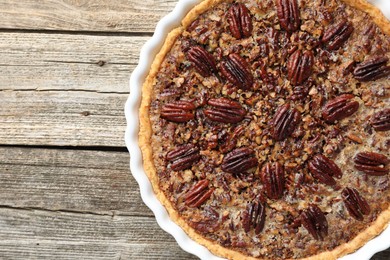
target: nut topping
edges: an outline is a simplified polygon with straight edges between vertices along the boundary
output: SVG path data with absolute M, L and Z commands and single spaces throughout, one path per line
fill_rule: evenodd
M 237 148 L 226 155 L 223 160 L 221 166 L 222 170 L 229 173 L 238 174 L 242 173 L 256 166 L 257 166 L 258 162 L 257 158 L 255 157 L 255 153 L 251 148 L 245 147 L 239 147 L 241 148 Z
M 342 177 L 342 172 L 340 168 L 331 160 L 323 155 L 319 154 L 317 154 L 308 162 L 309 169 L 313 177 L 323 183 L 332 186 L 336 184 L 336 182 L 333 178 L 333 176 L 340 178 Z
M 194 104 L 188 101 L 180 100 L 178 101 L 174 101 L 170 103 L 163 105 L 162 109 L 161 110 L 161 117 L 169 121 L 175 122 L 179 123 L 186 122 L 193 119 L 194 117 L 194 111 L 196 108 Z
M 300 122 L 301 121 L 301 117 L 299 111 L 294 108 L 290 109 L 290 105 L 291 104 L 287 103 L 278 108 L 278 109 L 275 114 L 272 122 L 273 126 L 273 138 L 278 141 L 281 141 L 285 139 L 292 134 Z
M 189 62 L 190 61 L 191 61 L 196 69 L 202 76 L 207 77 L 211 75 L 211 73 L 215 72 L 217 71 L 216 67 L 216 63 L 214 58 L 213 55 L 206 51 L 203 47 L 198 46 L 194 46 L 189 49 L 189 50 L 187 54 Z
M 247 208 L 246 209 L 243 213 L 242 220 L 243 218 L 243 226 L 244 230 L 246 233 L 250 232 L 251 228 L 255 230 L 255 234 L 259 234 L 263 229 L 264 227 L 266 214 L 265 213 L 265 205 L 261 202 L 257 200 L 255 200 L 252 202 L 247 204 Z
M 384 56 L 380 56 L 382 57 L 374 57 L 367 60 L 357 65 L 354 70 L 353 73 L 354 78 L 355 78 L 360 81 L 373 81 L 389 75 L 390 73 L 390 66 L 386 66 L 386 64 L 388 60 L 388 58 Z
M 272 199 L 278 199 L 282 197 L 283 195 L 284 187 L 285 183 L 284 170 L 282 165 L 278 162 L 272 164 L 271 163 L 267 163 L 263 168 L 261 172 L 261 179 L 265 188 L 266 193 L 269 198 Z
M 360 152 L 355 156 L 354 160 L 356 169 L 365 173 L 369 175 L 378 176 L 382 176 L 388 174 L 389 170 L 387 166 L 388 162 L 389 164 L 389 159 L 384 155 L 373 152 Z
M 377 131 L 389 131 L 390 129 L 390 108 L 388 108 L 374 114 L 371 118 L 370 123 L 373 128 Z
M 251 35 L 253 28 L 252 21 L 249 10 L 247 8 L 244 4 L 238 3 L 240 4 L 233 4 L 230 8 L 228 12 L 228 16 L 227 19 L 228 21 L 231 34 L 237 39 L 239 39 L 251 36 Z
M 324 44 L 328 50 L 335 50 L 340 48 L 344 42 L 348 40 L 349 37 L 353 31 L 353 27 L 351 23 L 345 20 L 342 20 L 330 26 L 324 33 L 321 40 Z
M 298 5 L 297 0 L 277 0 L 276 2 L 277 12 L 277 16 L 278 16 L 281 27 L 285 29 L 286 31 L 291 32 L 298 30 L 300 24 L 299 13 Z
M 308 231 L 313 237 L 314 239 L 323 241 L 322 240 L 328 235 L 328 223 L 324 214 L 318 206 L 314 205 L 310 205 L 306 210 L 302 212 L 300 216 L 302 224 Z
M 216 99 L 211 99 L 207 102 L 213 108 L 205 109 L 204 112 L 205 116 L 209 118 L 210 120 L 223 123 L 237 123 L 241 121 L 244 117 L 246 115 L 246 111 L 239 102 L 234 101 L 226 98 L 220 98 Z
M 224 77 L 231 83 L 244 90 L 251 90 L 253 83 L 253 76 L 249 65 L 244 58 L 243 58 L 238 54 L 232 52 L 225 60 L 221 62 L 221 71 Z
M 341 95 L 328 101 L 323 108 L 322 113 L 323 118 L 329 123 L 334 123 L 335 121 L 343 119 L 350 116 L 355 113 L 358 109 L 359 108 L 359 104 L 358 102 L 353 100 L 354 96 L 355 95 L 349 94 L 343 94 Z
M 370 208 L 367 202 L 359 193 L 356 189 L 347 187 L 343 189 L 342 193 L 342 197 L 345 205 L 347 209 L 351 216 L 360 221 L 364 219 L 363 215 L 368 215 L 370 212 Z
M 206 179 L 199 181 L 193 186 L 190 189 L 185 195 L 184 197 L 185 201 L 185 204 L 190 207 L 198 207 L 204 203 L 207 199 L 209 199 L 212 194 L 214 190 L 214 188 L 209 189 L 211 188 L 208 187 L 209 183 L 210 182 Z
M 180 171 L 189 168 L 200 159 L 199 149 L 193 144 L 186 144 L 177 147 L 167 153 L 166 158 L 167 160 L 171 162 L 171 169 L 175 171 Z
M 290 57 L 287 64 L 288 74 L 288 78 L 290 81 L 292 85 L 297 85 L 302 84 L 305 80 L 309 78 L 312 72 L 312 68 L 314 63 L 314 57 L 312 51 L 307 50 L 302 53 L 302 51 L 300 50 L 296 50 Z

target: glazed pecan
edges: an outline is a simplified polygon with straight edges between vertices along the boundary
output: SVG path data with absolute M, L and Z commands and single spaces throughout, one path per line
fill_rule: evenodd
M 324 44 L 328 50 L 334 50 L 338 49 L 342 46 L 344 42 L 346 42 L 352 33 L 354 28 L 350 22 L 346 20 L 342 20 L 332 25 L 328 28 L 325 31 L 323 35 L 321 40 Z
M 297 0 L 277 0 L 276 2 L 277 14 L 281 27 L 285 29 L 286 31 L 291 32 L 298 30 L 300 23 L 298 3 Z
M 384 56 L 376 56 L 378 57 L 373 57 L 357 65 L 354 70 L 353 73 L 354 78 L 355 78 L 360 81 L 373 81 L 389 75 L 390 73 L 390 66 L 386 66 L 386 64 L 388 60 L 388 58 Z
M 226 172 L 235 174 L 239 174 L 248 170 L 256 166 L 257 166 L 258 162 L 257 158 L 255 156 L 255 152 L 251 148 L 245 147 L 241 147 L 235 149 L 227 154 L 224 158 L 221 166 L 222 170 Z
M 351 94 L 343 94 L 341 95 L 328 101 L 325 105 L 322 110 L 322 115 L 325 120 L 329 123 L 333 123 L 338 120 L 340 120 L 352 115 L 353 114 L 357 111 L 359 107 L 359 103 L 358 102 L 353 100 L 355 96 Z
M 370 121 L 371 126 L 377 131 L 389 131 L 390 129 L 390 108 L 388 108 L 374 114 L 371 118 Z
M 206 51 L 203 47 L 199 46 L 192 46 L 187 53 L 188 60 L 192 62 L 192 63 L 196 69 L 202 76 L 206 77 L 211 75 L 212 73 L 217 71 L 216 67 L 216 63 L 214 58 L 213 55 Z
M 333 161 L 321 154 L 316 154 L 308 163 L 309 169 L 313 177 L 323 183 L 332 186 L 336 184 L 336 181 L 332 178 L 334 177 L 341 178 L 342 176 L 342 171 Z
M 206 179 L 198 181 L 194 186 L 190 188 L 188 192 L 184 195 L 185 203 L 187 206 L 192 207 L 198 207 L 204 203 L 207 199 L 209 199 L 212 194 L 214 190 L 214 188 L 209 188 L 209 181 Z
M 288 74 L 288 78 L 290 81 L 292 85 L 298 85 L 302 83 L 307 79 L 309 78 L 312 72 L 312 68 L 314 63 L 314 57 L 312 51 L 307 50 L 303 52 L 300 50 L 296 50 L 289 58 L 287 65 Z
M 237 39 L 239 39 L 251 36 L 251 35 L 253 28 L 252 21 L 249 10 L 247 8 L 244 4 L 238 3 L 237 4 L 233 4 L 228 11 L 227 15 L 227 19 L 228 21 L 231 34 Z
M 285 179 L 283 166 L 278 162 L 274 162 L 276 163 L 267 163 L 263 168 L 261 172 L 261 178 L 263 185 L 264 185 L 267 196 L 271 199 L 278 199 L 282 197 L 283 195 L 285 184 Z
M 389 173 L 389 169 L 387 166 L 388 162 L 389 164 L 389 159 L 385 155 L 373 152 L 360 152 L 354 157 L 355 167 L 357 170 L 362 171 L 368 175 L 379 176 L 385 175 Z
M 175 148 L 166 154 L 166 159 L 171 162 L 171 169 L 175 171 L 180 171 L 189 168 L 200 159 L 200 157 L 199 148 L 197 147 L 193 144 L 185 144 Z
M 212 108 L 204 109 L 204 113 L 206 117 L 213 121 L 224 123 L 237 123 L 241 121 L 244 117 L 246 115 L 246 111 L 239 102 L 234 101 L 226 98 L 219 98 L 213 99 L 208 100 L 208 104 Z
M 221 71 L 224 77 L 231 83 L 244 90 L 251 90 L 253 83 L 253 76 L 249 65 L 246 60 L 236 53 L 232 53 L 223 61 L 221 63 Z
M 323 240 L 326 235 L 327 237 L 328 231 L 328 223 L 324 214 L 318 206 L 314 205 L 310 205 L 306 210 L 302 212 L 300 216 L 302 225 L 304 226 L 313 237 L 314 239 L 319 240 Z
M 264 227 L 266 214 L 265 213 L 265 206 L 262 202 L 258 200 L 254 200 L 253 202 L 247 204 L 247 208 L 246 209 L 243 213 L 242 220 L 244 230 L 247 234 L 251 229 L 255 229 L 255 234 L 259 234 L 263 229 Z
M 363 215 L 368 215 L 370 212 L 370 208 L 367 202 L 359 193 L 356 189 L 347 187 L 343 189 L 342 193 L 342 197 L 345 205 L 347 209 L 351 216 L 360 221 L 364 219 Z
M 174 101 L 170 103 L 163 105 L 162 109 L 161 110 L 161 117 L 169 121 L 175 122 L 179 123 L 186 122 L 194 118 L 194 111 L 196 108 L 194 104 L 188 101 L 180 100 L 178 101 Z
M 294 108 L 291 109 L 289 103 L 287 103 L 278 108 L 276 112 L 272 121 L 273 126 L 272 133 L 274 139 L 278 141 L 282 141 L 283 140 L 292 134 L 300 122 L 301 120 L 301 116 L 299 112 L 299 111 Z

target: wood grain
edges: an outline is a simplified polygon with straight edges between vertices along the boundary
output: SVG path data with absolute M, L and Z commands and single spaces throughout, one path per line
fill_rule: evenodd
M 132 71 L 138 63 L 139 53 L 142 46 L 150 37 L 144 37 L 110 36 L 55 34 L 23 33 L 4 33 L 0 34 L 0 90 L 77 90 L 116 93 L 129 93 L 129 78 Z
M 145 0 L 141 1 L 133 0 L 118 0 L 114 1 L 102 0 L 91 1 L 83 0 L 24 0 L 18 1 L 0 0 L 0 29 L 47 30 L 78 31 L 117 32 L 153 32 L 156 24 L 162 17 L 172 10 L 177 1 L 175 0 Z
M 172 237 L 159 228 L 154 218 L 129 216 L 99 216 L 88 214 L 81 214 L 62 212 L 52 212 L 37 210 L 18 210 L 6 208 L 0 208 L 0 251 L 1 259 L 21 259 L 22 257 L 32 259 L 80 259 L 197 259 L 179 248 Z
M 8 145 L 44 145 L 75 146 L 124 146 L 124 133 L 126 124 L 124 114 L 124 105 L 127 98 L 126 94 L 86 92 L 80 91 L 0 91 L 0 99 L 2 103 L 0 107 L 0 143 Z

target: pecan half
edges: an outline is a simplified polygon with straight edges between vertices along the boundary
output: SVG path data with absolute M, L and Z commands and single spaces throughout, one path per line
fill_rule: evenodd
M 185 144 L 180 146 L 179 146 L 167 153 L 166 158 L 167 160 L 171 162 L 171 169 L 175 171 L 180 171 L 189 168 L 200 159 L 200 157 L 199 148 L 197 147 L 193 144 Z
M 209 188 L 209 181 L 206 179 L 198 181 L 194 186 L 190 188 L 188 192 L 184 195 L 185 203 L 187 206 L 192 207 L 198 207 L 204 203 L 207 199 L 209 199 L 212 194 L 214 190 L 214 188 Z
M 308 163 L 309 169 L 313 177 L 323 183 L 332 186 L 336 184 L 336 182 L 333 178 L 333 176 L 340 178 L 342 177 L 342 171 L 333 161 L 321 154 L 316 154 Z
M 325 31 L 323 35 L 321 40 L 324 44 L 328 50 L 334 50 L 338 49 L 342 46 L 344 42 L 346 42 L 352 33 L 354 29 L 352 25 L 349 21 L 345 20 L 342 20 L 332 25 L 328 28 Z
M 224 77 L 231 83 L 244 90 L 251 90 L 253 83 L 253 76 L 249 65 L 246 60 L 236 53 L 232 53 L 223 61 L 221 63 L 221 71 Z
M 373 152 L 360 152 L 354 157 L 355 167 L 357 170 L 362 171 L 367 174 L 370 175 L 377 176 L 381 176 L 385 175 L 389 173 L 389 169 L 387 166 L 388 162 L 389 164 L 389 159 L 385 155 Z
M 370 121 L 371 126 L 377 131 L 386 131 L 390 130 L 390 108 L 388 108 L 374 114 L 371 118 Z
M 367 60 L 358 64 L 355 68 L 353 72 L 353 74 L 354 78 L 358 80 L 363 82 L 366 81 L 373 81 L 389 75 L 390 73 L 390 66 L 386 66 L 386 64 L 388 60 L 388 58 L 384 56 L 383 56 L 374 57 Z
M 370 212 L 370 208 L 367 202 L 359 193 L 356 189 L 347 187 L 343 189 L 342 194 L 342 198 L 347 209 L 351 216 L 360 221 L 364 219 L 363 215 L 368 215 Z
M 258 162 L 257 158 L 255 156 L 255 152 L 251 148 L 245 147 L 241 147 L 235 149 L 227 154 L 224 158 L 221 166 L 222 170 L 229 173 L 238 174 L 246 171 L 256 166 L 257 166 Z
M 297 0 L 277 0 L 276 2 L 277 14 L 280 24 L 286 31 L 291 32 L 298 30 L 300 24 L 299 11 Z
M 312 68 L 314 63 L 314 59 L 313 52 L 308 50 L 307 50 L 303 52 L 300 50 L 296 50 L 289 58 L 287 65 L 288 74 L 288 78 L 290 81 L 292 85 L 297 85 L 302 84 L 305 80 L 309 78 L 312 72 Z
M 314 239 L 319 240 L 323 240 L 326 235 L 327 237 L 328 231 L 328 223 L 324 214 L 318 206 L 314 205 L 310 205 L 306 210 L 302 212 L 300 216 L 302 225 L 304 226 L 313 237 Z
M 239 102 L 234 101 L 226 98 L 219 98 L 213 99 L 208 100 L 208 104 L 212 107 L 203 111 L 206 117 L 213 121 L 224 123 L 237 123 L 241 121 L 244 117 L 246 115 L 246 111 Z
M 170 103 L 163 105 L 162 109 L 161 110 L 161 117 L 169 121 L 175 122 L 179 123 L 186 122 L 193 119 L 194 117 L 194 111 L 196 108 L 194 104 L 188 101 L 180 100 L 178 101 L 174 101 Z
M 253 28 L 252 20 L 248 8 L 243 4 L 239 3 L 237 4 L 233 4 L 228 11 L 227 15 L 227 19 L 228 21 L 231 34 L 237 39 L 239 39 L 251 36 Z
M 359 104 L 358 102 L 353 100 L 355 96 L 351 94 L 343 94 L 341 95 L 328 101 L 325 105 L 322 110 L 322 115 L 326 122 L 330 123 L 334 123 L 335 121 L 343 119 L 350 116 L 355 113 L 358 109 L 359 108 Z
M 265 210 L 265 206 L 262 202 L 258 200 L 254 200 L 253 202 L 247 204 L 246 210 L 243 213 L 242 220 L 243 218 L 243 226 L 244 230 L 247 234 L 251 229 L 255 229 L 255 234 L 259 234 L 263 229 L 264 227 L 266 214 Z
M 211 73 L 213 73 L 217 71 L 216 67 L 216 63 L 214 58 L 213 55 L 206 51 L 203 47 L 199 46 L 192 46 L 187 53 L 188 60 L 191 61 L 195 68 L 202 76 L 207 77 L 211 75 Z
M 283 195 L 285 184 L 285 179 L 283 166 L 278 162 L 276 162 L 272 164 L 271 163 L 267 163 L 263 168 L 261 172 L 261 178 L 262 182 L 265 187 L 265 189 L 267 196 L 271 199 L 278 199 L 282 197 Z
M 272 121 L 273 126 L 272 133 L 273 138 L 278 141 L 282 141 L 283 140 L 292 134 L 300 122 L 301 120 L 301 116 L 299 112 L 299 111 L 294 108 L 291 109 L 289 103 L 287 103 L 278 108 L 276 112 Z

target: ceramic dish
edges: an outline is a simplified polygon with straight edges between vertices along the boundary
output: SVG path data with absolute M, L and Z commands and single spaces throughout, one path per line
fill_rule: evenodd
M 181 248 L 186 251 L 197 256 L 202 259 L 208 259 L 215 260 L 220 258 L 213 255 L 204 247 L 198 244 L 189 238 L 181 228 L 171 221 L 165 209 L 157 199 L 154 194 L 152 187 L 143 169 L 142 157 L 138 143 L 139 117 L 138 113 L 141 96 L 141 91 L 143 83 L 152 63 L 153 59 L 160 49 L 168 33 L 173 29 L 179 26 L 180 22 L 190 9 L 200 2 L 200 0 L 180 0 L 173 11 L 161 20 L 156 27 L 154 35 L 142 48 L 138 65 L 132 74 L 130 81 L 130 95 L 126 103 L 125 109 L 125 113 L 127 121 L 127 127 L 125 137 L 127 147 L 131 155 L 130 164 L 131 172 L 138 183 L 140 187 L 141 196 L 144 202 L 153 212 L 160 227 L 174 237 Z M 340 259 L 346 260 L 359 259 L 368 259 L 378 252 L 384 250 L 390 246 L 390 226 L 384 232 L 370 241 L 364 246 L 352 254 L 346 256 Z M 390 20 L 390 2 L 383 0 L 369 1 L 379 7 L 386 17 Z

